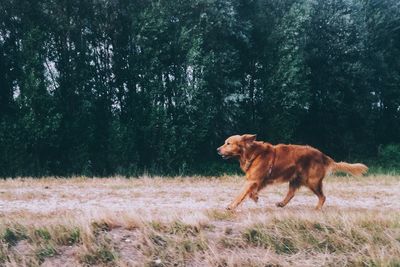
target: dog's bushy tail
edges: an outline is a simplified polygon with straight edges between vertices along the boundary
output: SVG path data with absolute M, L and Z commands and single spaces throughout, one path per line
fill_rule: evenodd
M 339 171 L 351 174 L 355 176 L 360 176 L 364 174 L 368 171 L 368 167 L 366 165 L 359 163 L 352 164 L 344 162 L 333 162 L 331 166 L 331 170 L 334 172 L 338 172 Z

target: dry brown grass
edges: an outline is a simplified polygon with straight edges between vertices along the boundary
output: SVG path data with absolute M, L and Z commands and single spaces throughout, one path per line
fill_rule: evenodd
M 258 205 L 248 199 L 236 212 L 227 212 L 224 208 L 239 190 L 243 182 L 242 177 L 183 177 L 167 179 L 159 177 L 93 179 L 82 177 L 63 179 L 52 178 L 38 179 L 22 178 L 0 182 L 0 266 L 214 266 L 400 266 L 400 199 L 398 193 L 400 186 L 400 177 L 393 176 L 341 177 L 327 177 L 325 185 L 327 201 L 322 213 L 312 210 L 318 200 L 306 190 L 301 190 L 286 208 L 281 209 L 273 206 L 286 192 L 286 185 L 271 187 L 262 192 Z

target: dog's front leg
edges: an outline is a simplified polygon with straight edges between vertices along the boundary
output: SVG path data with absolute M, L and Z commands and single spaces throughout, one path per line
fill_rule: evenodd
M 257 188 L 257 182 L 253 181 L 247 181 L 241 193 L 235 199 L 227 208 L 229 210 L 233 210 L 244 200 L 247 195 Z

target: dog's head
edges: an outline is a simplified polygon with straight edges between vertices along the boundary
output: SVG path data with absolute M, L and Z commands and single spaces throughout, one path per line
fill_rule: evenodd
M 217 147 L 218 154 L 222 156 L 225 160 L 226 159 L 234 157 L 240 157 L 248 146 L 256 140 L 256 135 L 250 134 L 245 134 L 243 135 L 235 135 L 230 137 L 226 139 L 224 144 L 218 148 Z

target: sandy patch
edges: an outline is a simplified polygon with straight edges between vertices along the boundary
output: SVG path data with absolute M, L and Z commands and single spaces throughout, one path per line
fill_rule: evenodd
M 236 177 L 232 179 L 187 178 L 183 179 L 123 179 L 119 178 L 99 179 L 83 179 L 60 180 L 55 179 L 18 181 L 13 184 L 9 181 L 0 182 L 0 204 L 1 216 L 18 213 L 52 215 L 65 213 L 91 215 L 107 211 L 136 213 L 145 217 L 154 214 L 161 216 L 180 216 L 186 214 L 197 214 L 209 209 L 224 209 L 240 191 L 244 181 Z M 370 178 L 363 184 L 358 180 L 353 181 L 349 180 L 343 181 L 339 178 L 325 179 L 324 190 L 327 197 L 324 209 L 365 209 L 372 210 L 377 209 L 400 210 L 400 203 L 398 193 L 400 186 L 399 180 L 393 179 L 389 181 L 378 179 L 374 180 Z M 261 209 L 277 209 L 274 204 L 282 199 L 286 193 L 287 184 L 273 185 L 263 190 L 260 195 L 260 200 L 257 204 L 248 199 L 244 201 L 238 210 Z M 307 188 L 302 188 L 285 209 L 311 209 L 317 204 L 317 198 Z

